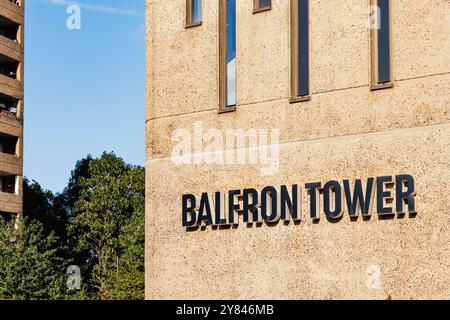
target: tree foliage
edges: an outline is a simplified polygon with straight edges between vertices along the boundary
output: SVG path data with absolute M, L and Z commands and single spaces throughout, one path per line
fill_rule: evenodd
M 23 216 L 19 222 L 11 217 L 2 218 L 0 237 L 0 297 L 4 299 L 65 299 L 64 274 L 60 271 L 64 269 L 65 261 L 64 257 L 61 253 L 62 248 L 58 238 L 54 232 L 48 230 L 48 226 L 32 216 Z
M 144 168 L 127 164 L 113 153 L 105 153 L 96 160 L 89 156 L 77 162 L 67 186 L 62 193 L 54 195 L 49 191 L 43 190 L 37 182 L 24 179 L 24 209 L 18 224 L 14 216 L 0 215 L 0 295 L 1 299 L 144 299 Z M 80 266 L 82 285 L 81 290 L 69 290 L 66 285 L 67 277 L 66 270 L 69 265 Z
M 97 297 L 101 299 L 115 298 L 110 289 L 115 288 L 114 292 L 118 291 L 116 281 L 121 281 L 120 275 L 126 275 L 129 280 L 134 278 L 135 266 L 143 258 L 143 251 L 137 250 L 136 246 L 144 248 L 144 236 L 135 231 L 141 232 L 140 224 L 143 225 L 144 199 L 144 169 L 125 164 L 123 160 L 112 154 L 103 154 L 100 159 L 91 161 L 89 165 L 89 178 L 82 177 L 78 182 L 79 195 L 74 205 L 74 215 L 69 226 L 69 233 L 76 240 L 75 247 L 78 252 L 91 252 L 91 258 L 96 260 L 89 280 L 90 290 L 96 293 Z M 128 286 L 133 284 L 127 281 Z

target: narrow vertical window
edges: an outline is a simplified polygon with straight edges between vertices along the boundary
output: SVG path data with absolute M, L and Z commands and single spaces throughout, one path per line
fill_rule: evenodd
M 392 63 L 392 45 L 391 22 L 391 0 L 372 0 L 372 16 L 371 35 L 372 67 L 372 89 L 379 89 L 389 87 L 391 87 L 393 82 Z
M 233 111 L 236 104 L 236 0 L 220 0 L 220 62 L 220 112 Z
M 271 8 L 271 0 L 254 0 L 254 7 L 253 12 L 255 13 L 264 11 L 272 9 Z
M 194 26 L 201 25 L 202 21 L 202 0 L 187 0 L 186 5 L 186 27 L 190 27 Z
M 310 87 L 309 80 L 310 74 L 309 67 L 309 0 L 291 0 L 291 102 L 296 102 L 308 100 L 310 99 Z

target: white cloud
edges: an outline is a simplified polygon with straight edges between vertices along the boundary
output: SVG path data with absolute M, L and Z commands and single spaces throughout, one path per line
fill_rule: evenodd
M 106 13 L 123 15 L 132 16 L 143 16 L 143 13 L 132 9 L 127 9 L 108 6 L 99 5 L 82 3 L 82 2 L 67 0 L 43 0 L 51 4 L 63 6 L 76 5 L 83 9 L 91 11 Z

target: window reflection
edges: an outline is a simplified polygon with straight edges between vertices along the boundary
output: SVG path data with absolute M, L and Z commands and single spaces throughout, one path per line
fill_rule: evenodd
M 192 0 L 192 23 L 198 23 L 202 21 L 202 0 Z
M 227 38 L 226 43 L 227 71 L 227 106 L 232 106 L 236 105 L 236 0 L 227 0 Z
M 309 23 L 308 0 L 298 0 L 297 14 L 298 36 L 297 44 L 298 46 L 298 93 L 297 91 L 298 96 L 304 96 L 309 94 Z
M 378 83 L 387 83 L 391 81 L 391 72 L 390 43 L 390 5 L 389 0 L 378 0 L 378 12 L 381 16 L 379 18 L 380 23 L 380 27 L 378 31 Z
M 271 6 L 271 0 L 259 0 L 259 8 L 266 8 Z

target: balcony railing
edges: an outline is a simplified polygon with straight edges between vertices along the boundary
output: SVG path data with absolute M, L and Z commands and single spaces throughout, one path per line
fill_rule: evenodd
M 21 196 L 16 194 L 12 194 L 0 191 L 0 212 L 11 213 L 20 213 L 22 210 L 22 204 L 23 204 Z
M 24 21 L 24 6 L 25 2 L 19 2 L 17 3 L 13 1 L 7 0 L 0 0 L 0 16 L 15 23 L 19 25 L 23 25 Z

